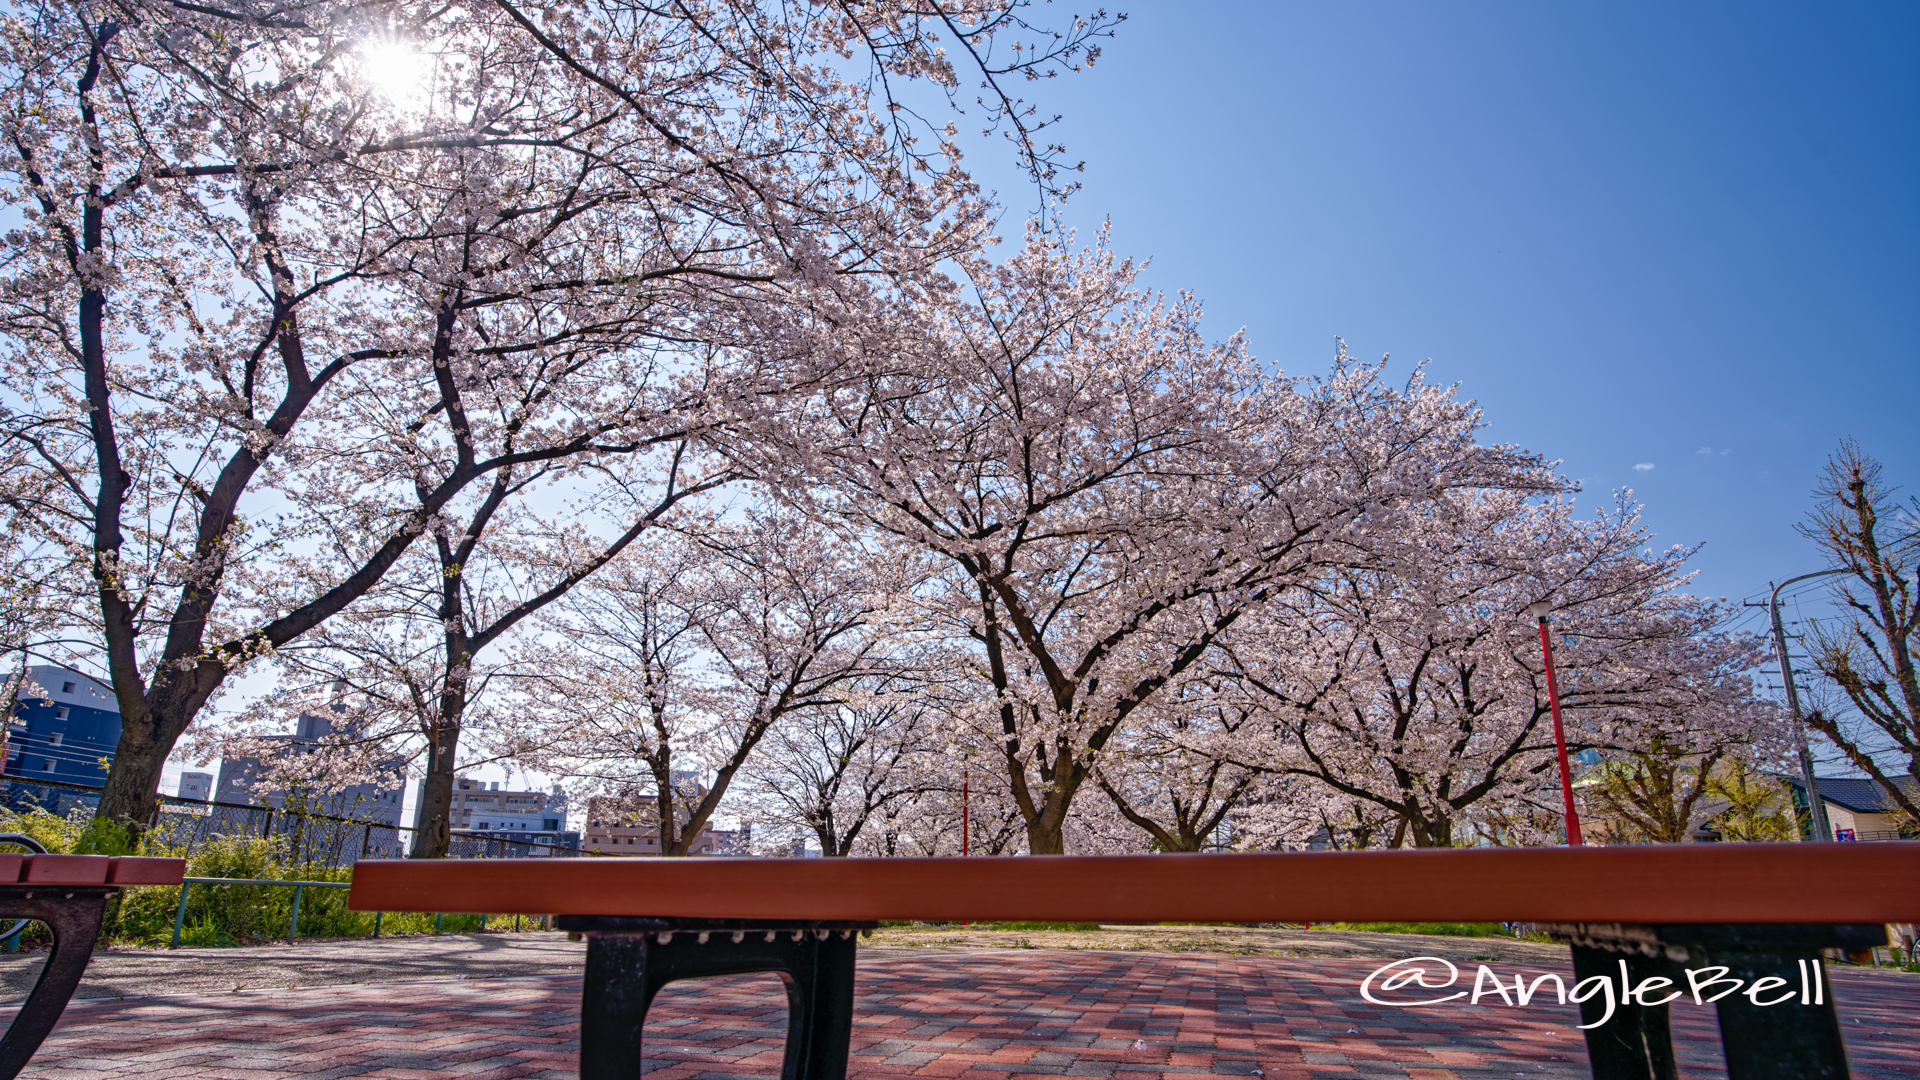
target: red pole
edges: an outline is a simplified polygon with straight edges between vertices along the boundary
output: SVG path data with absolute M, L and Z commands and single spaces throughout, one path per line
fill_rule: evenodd
M 1547 616 L 1543 614 L 1537 619 L 1543 654 L 1565 811 L 1565 820 L 1569 846 L 1583 846 L 1570 778 L 1570 770 L 1555 676 Z
M 968 857 L 970 844 L 969 797 L 970 793 L 968 772 L 963 768 L 963 834 L 962 853 L 963 857 Z

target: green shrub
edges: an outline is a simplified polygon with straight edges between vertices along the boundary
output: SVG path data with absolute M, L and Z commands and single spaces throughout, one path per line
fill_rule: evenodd
M 23 813 L 11 810 L 0 811 L 0 832 L 25 834 L 41 844 L 50 853 L 73 853 L 83 834 L 87 831 L 92 819 L 91 811 L 83 807 L 77 807 L 64 818 L 58 817 L 39 807 L 35 807 Z
M 115 941 L 133 944 L 166 944 L 170 941 L 173 921 L 178 899 L 178 886 L 133 888 L 122 890 L 116 932 L 112 935 Z
M 213 884 L 189 883 L 181 942 L 238 943 L 285 938 L 292 922 L 295 888 L 281 884 Z M 282 838 L 216 837 L 189 857 L 186 876 L 269 881 L 351 881 L 351 869 L 287 863 Z M 132 943 L 156 945 L 170 943 L 174 920 L 179 913 L 179 886 L 129 890 L 121 913 L 118 938 Z M 373 915 L 347 911 L 346 889 L 308 888 L 300 890 L 299 937 L 344 937 L 371 934 Z
M 294 888 L 285 884 L 189 884 L 180 941 L 183 946 L 231 946 L 286 939 L 293 913 Z M 351 882 L 352 869 L 315 864 L 291 857 L 286 837 L 216 836 L 193 851 L 187 858 L 186 876 L 267 881 Z M 25 833 L 54 853 L 126 854 L 134 849 L 130 832 L 109 822 L 96 822 L 83 807 L 63 819 L 38 808 L 22 813 L 0 810 L 0 832 Z M 124 944 L 159 947 L 171 944 L 181 886 L 131 888 L 120 891 L 108 913 L 107 939 Z M 336 888 L 300 889 L 299 938 L 368 937 L 374 930 L 375 914 L 347 910 L 348 890 Z M 437 920 L 434 913 L 388 913 L 381 918 L 381 935 L 455 934 L 512 928 L 511 917 L 449 912 Z M 19 947 L 35 948 L 51 942 L 46 927 L 34 922 L 19 937 Z M 173 854 L 147 837 L 145 854 Z M 524 929 L 539 926 L 537 920 L 522 920 Z
M 87 822 L 74 842 L 71 850 L 77 854 L 116 856 L 125 856 L 143 853 L 138 838 L 139 831 L 128 822 L 111 820 L 95 817 Z

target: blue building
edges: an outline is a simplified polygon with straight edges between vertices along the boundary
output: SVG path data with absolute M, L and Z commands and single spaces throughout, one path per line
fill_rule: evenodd
M 19 688 L 7 732 L 3 775 L 9 783 L 6 801 L 12 805 L 37 804 L 59 815 L 77 804 L 96 805 L 98 797 L 50 785 L 34 786 L 35 780 L 102 788 L 122 730 L 118 703 L 107 684 L 69 668 L 47 665 L 28 668 L 30 683 Z

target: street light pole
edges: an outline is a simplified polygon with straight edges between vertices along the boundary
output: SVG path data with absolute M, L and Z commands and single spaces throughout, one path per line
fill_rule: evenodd
M 1548 625 L 1548 614 L 1553 606 L 1547 601 L 1541 601 L 1528 606 L 1527 613 L 1536 616 L 1545 668 L 1547 687 L 1563 795 L 1566 830 L 1569 846 L 1584 846 L 1571 785 L 1570 770 L 1555 674 Z
M 1800 581 L 1847 572 L 1845 568 L 1836 568 L 1790 578 L 1774 588 L 1769 601 L 1770 618 L 1795 737 L 1799 761 L 1810 810 L 1813 838 L 1817 841 L 1834 841 L 1834 836 L 1820 794 L 1811 756 L 1809 743 L 1793 677 L 1779 605 L 1780 592 L 1787 586 Z

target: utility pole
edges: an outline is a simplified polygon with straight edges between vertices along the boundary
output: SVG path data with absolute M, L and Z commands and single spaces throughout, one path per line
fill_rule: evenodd
M 1834 838 L 1819 791 L 1803 717 L 1798 699 L 1779 607 L 1779 595 L 1786 586 L 1801 581 L 1848 572 L 1845 568 L 1836 568 L 1790 578 L 1774 588 L 1768 604 L 1774 638 L 1794 732 L 1801 771 L 1810 809 L 1813 840 L 1832 842 Z

